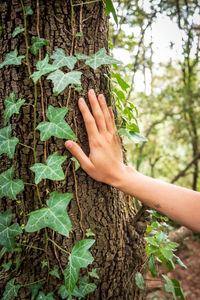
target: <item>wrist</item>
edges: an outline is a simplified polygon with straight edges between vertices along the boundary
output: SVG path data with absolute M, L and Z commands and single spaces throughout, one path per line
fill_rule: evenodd
M 129 194 L 131 189 L 131 185 L 130 180 L 132 183 L 135 177 L 136 177 L 138 173 L 134 168 L 129 166 L 123 165 L 121 172 L 120 171 L 118 179 L 113 186 L 114 187 L 124 192 L 125 193 Z

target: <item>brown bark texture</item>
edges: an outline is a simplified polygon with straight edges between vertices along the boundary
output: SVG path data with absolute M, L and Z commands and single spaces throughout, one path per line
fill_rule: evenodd
M 43 180 L 39 185 L 40 193 L 43 205 L 49 197 L 50 192 L 54 191 L 74 193 L 74 197 L 71 201 L 67 210 L 72 223 L 72 231 L 68 239 L 49 229 L 47 230 L 50 238 L 65 249 L 70 251 L 75 243 L 84 237 L 86 229 L 90 228 L 96 234 L 95 243 L 91 250 L 94 260 L 93 264 L 88 266 L 88 270 L 81 270 L 81 275 L 87 274 L 92 268 L 96 268 L 100 279 L 92 279 L 97 286 L 96 291 L 88 295 L 86 299 L 143 299 L 143 292 L 136 287 L 134 278 L 135 272 L 144 270 L 146 261 L 144 242 L 143 237 L 145 229 L 146 216 L 144 212 L 134 223 L 134 212 L 130 209 L 129 198 L 112 187 L 92 180 L 81 168 L 75 172 L 73 163 L 70 159 L 70 155 L 65 148 L 63 139 L 52 138 L 45 142 L 41 142 L 37 130 L 37 161 L 45 163 L 46 157 L 56 151 L 61 155 L 68 155 L 68 160 L 62 165 L 67 178 L 63 181 L 57 181 Z M 50 56 L 58 47 L 65 49 L 67 55 L 72 55 L 76 52 L 92 55 L 100 49 L 107 46 L 108 25 L 103 1 L 90 4 L 74 6 L 74 13 L 68 0 L 41 0 L 37 1 L 25 0 L 23 5 L 30 5 L 33 10 L 33 15 L 27 17 L 27 26 L 28 42 L 30 46 L 32 36 L 46 38 L 49 42 L 49 46 L 42 49 L 40 54 L 42 60 L 47 52 Z M 6 253 L 0 263 L 6 262 L 10 259 L 14 261 L 19 258 L 21 263 L 17 271 L 13 266 L 10 271 L 5 274 L 1 266 L 0 295 L 2 295 L 6 284 L 11 278 L 16 277 L 16 284 L 26 285 L 42 279 L 42 289 L 45 293 L 53 291 L 55 299 L 61 299 L 57 292 L 64 279 L 62 273 L 60 280 L 48 275 L 55 265 L 64 270 L 67 266 L 68 256 L 57 248 L 51 243 L 46 243 L 44 229 L 38 232 L 29 234 L 25 232 L 14 240 L 20 244 L 27 243 L 29 247 L 22 246 L 22 252 Z M 53 96 L 52 83 L 43 76 L 41 83 L 37 84 L 38 99 L 37 104 L 37 124 L 43 120 L 48 106 L 61 107 L 68 105 L 69 110 L 66 119 L 77 136 L 78 142 L 88 155 L 89 151 L 87 135 L 82 118 L 77 105 L 78 96 L 83 96 L 87 101 L 87 90 L 92 87 L 98 93 L 104 93 L 110 100 L 109 83 L 103 73 L 109 73 L 108 66 L 102 66 L 95 71 L 82 63 L 78 62 L 75 69 L 82 68 L 82 83 L 83 89 L 79 94 L 72 89 L 68 88 L 58 96 Z M 21 143 L 32 146 L 33 142 L 33 109 L 30 104 L 34 103 L 34 89 L 33 82 L 29 77 L 26 63 L 19 66 L 6 66 L 0 70 L 0 113 L 1 129 L 3 125 L 4 100 L 11 92 L 15 93 L 17 99 L 22 98 L 26 99 L 26 104 L 20 109 L 20 113 L 12 116 L 10 121 L 13 135 L 18 137 Z M 5 54 L 17 48 L 20 55 L 25 55 L 26 49 L 23 33 L 12 39 L 12 32 L 16 26 L 24 26 L 22 7 L 19 0 L 0 0 L 0 63 L 5 58 Z M 34 186 L 26 184 L 24 191 L 19 194 L 17 202 L 11 200 L 6 197 L 0 200 L 0 212 L 3 212 L 10 207 L 13 212 L 13 222 L 17 221 L 21 225 L 27 223 L 28 213 L 41 207 Z M 34 175 L 29 168 L 34 164 L 34 160 L 32 150 L 18 144 L 14 159 L 9 159 L 5 154 L 1 155 L 0 164 L 0 173 L 6 170 L 14 163 L 15 169 L 15 176 L 27 183 L 34 183 Z M 31 299 L 30 290 L 26 286 L 19 289 L 18 299 Z M 36 58 L 29 53 L 31 72 L 35 71 Z M 48 256 L 43 252 L 29 246 L 43 248 L 48 247 Z M 41 268 L 42 260 L 48 261 L 48 266 Z M 76 32 L 84 33 L 82 37 L 75 37 Z

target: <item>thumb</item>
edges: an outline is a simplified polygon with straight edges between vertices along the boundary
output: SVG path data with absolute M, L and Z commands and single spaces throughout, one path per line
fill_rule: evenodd
M 66 147 L 68 151 L 70 151 L 73 156 L 78 160 L 82 168 L 83 169 L 87 172 L 88 172 L 93 168 L 93 164 L 92 163 L 85 153 L 83 151 L 80 146 L 76 143 L 70 140 L 65 142 L 65 147 Z

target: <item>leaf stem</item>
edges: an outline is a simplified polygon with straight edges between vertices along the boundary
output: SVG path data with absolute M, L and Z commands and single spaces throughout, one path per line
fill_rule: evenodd
M 52 242 L 57 248 L 66 253 L 69 255 L 71 255 L 71 253 L 59 246 L 56 242 L 49 238 L 47 239 Z
M 31 75 L 31 71 L 28 57 L 29 52 L 29 48 L 27 36 L 27 20 L 26 16 L 25 9 L 23 2 L 23 0 L 20 0 L 23 11 L 24 19 L 24 34 L 25 38 L 26 52 L 26 62 L 28 70 L 29 76 Z
M 20 286 L 23 287 L 35 284 L 36 283 L 47 280 L 45 278 L 34 282 L 22 285 Z
M 26 185 L 31 185 L 35 186 L 37 185 L 32 183 L 22 182 Z
M 37 247 L 24 244 L 21 244 L 22 246 L 31 248 L 36 249 L 42 251 L 46 252 L 45 251 L 45 249 Z
M 36 124 L 37 120 L 36 115 L 37 97 L 37 85 L 38 84 L 34 83 L 34 106 L 33 104 L 34 112 L 34 122 L 33 137 L 33 150 L 35 164 L 37 162 L 36 153 Z
M 22 146 L 30 149 L 33 150 L 33 147 L 26 145 L 20 142 L 19 141 L 19 145 L 21 145 Z
M 76 6 L 85 5 L 93 3 L 103 1 L 101 0 L 90 0 L 92 1 L 83 2 L 75 4 L 72 4 L 72 6 Z

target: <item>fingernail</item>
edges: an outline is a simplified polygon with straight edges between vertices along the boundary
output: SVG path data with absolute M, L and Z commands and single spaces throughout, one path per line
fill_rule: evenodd
M 95 93 L 93 89 L 90 89 L 89 93 L 92 95 L 96 94 Z
M 79 101 L 79 102 L 82 106 L 85 102 L 83 98 L 80 98 Z
M 68 149 L 72 148 L 72 142 L 71 141 L 67 141 L 66 140 L 65 145 Z
M 99 97 L 102 102 L 106 101 L 105 100 L 104 95 L 102 94 L 100 94 Z

